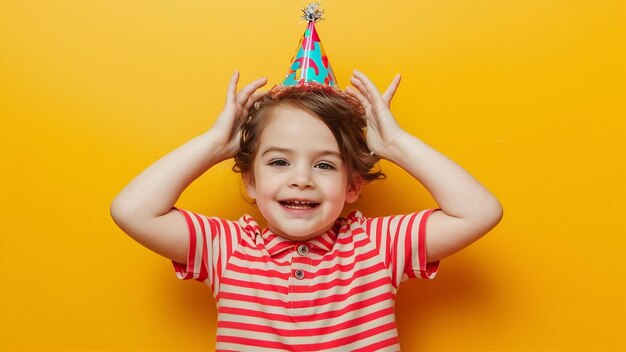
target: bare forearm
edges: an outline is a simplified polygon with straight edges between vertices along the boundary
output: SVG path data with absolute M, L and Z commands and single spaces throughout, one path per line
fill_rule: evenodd
M 122 212 L 127 215 L 156 217 L 168 213 L 186 187 L 211 167 L 223 159 L 221 152 L 209 131 L 191 140 L 158 160 L 131 181 L 117 196 L 112 205 L 112 212 Z
M 384 158 L 388 159 L 403 168 L 423 184 L 427 188 L 443 211 L 449 215 L 459 218 L 468 219 L 489 216 L 495 211 L 497 213 L 500 205 L 496 198 L 481 184 L 465 170 L 442 154 L 407 132 L 403 132 L 385 151 Z

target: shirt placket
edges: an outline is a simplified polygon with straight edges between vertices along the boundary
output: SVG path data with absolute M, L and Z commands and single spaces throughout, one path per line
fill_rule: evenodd
M 313 313 L 313 309 L 311 299 L 311 289 L 310 285 L 312 274 L 312 259 L 311 257 L 310 244 L 299 244 L 294 247 L 291 263 L 291 273 L 289 281 L 289 314 L 295 316 L 308 315 Z

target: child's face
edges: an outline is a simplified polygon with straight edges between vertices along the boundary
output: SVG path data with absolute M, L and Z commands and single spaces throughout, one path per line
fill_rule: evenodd
M 341 157 L 337 141 L 326 125 L 309 112 L 289 105 L 284 105 L 276 108 L 261 134 L 259 146 L 254 162 L 254 176 L 246 175 L 247 190 L 250 197 L 254 198 L 271 231 L 283 237 L 294 240 L 309 240 L 329 230 L 340 215 L 346 202 L 351 203 L 357 199 L 360 189 L 349 189 L 348 184 L 348 174 Z

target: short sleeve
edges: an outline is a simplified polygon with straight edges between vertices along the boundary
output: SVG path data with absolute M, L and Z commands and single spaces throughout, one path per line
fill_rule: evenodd
M 209 217 L 178 208 L 173 208 L 179 211 L 187 223 L 189 239 L 189 245 L 186 264 L 172 261 L 177 277 L 183 280 L 193 279 L 204 283 L 212 288 L 213 292 L 217 294 L 216 289 L 219 285 L 222 273 L 241 236 L 241 228 L 239 223 L 214 217 Z
M 438 271 L 439 261 L 427 263 L 426 246 L 426 225 L 429 217 L 436 209 L 431 209 L 415 213 L 364 219 L 365 230 L 376 245 L 386 265 L 390 270 L 394 284 L 398 285 L 407 278 L 433 279 Z

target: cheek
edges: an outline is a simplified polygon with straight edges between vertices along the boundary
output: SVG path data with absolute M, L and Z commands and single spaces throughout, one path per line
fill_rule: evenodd
M 342 176 L 338 176 L 331 179 L 324 180 L 324 187 L 329 198 L 334 199 L 344 199 L 347 189 L 347 182 L 346 178 Z
M 256 189 L 258 197 L 270 197 L 276 193 L 284 182 L 279 175 L 274 174 L 270 174 L 265 170 L 259 170 L 256 174 Z

